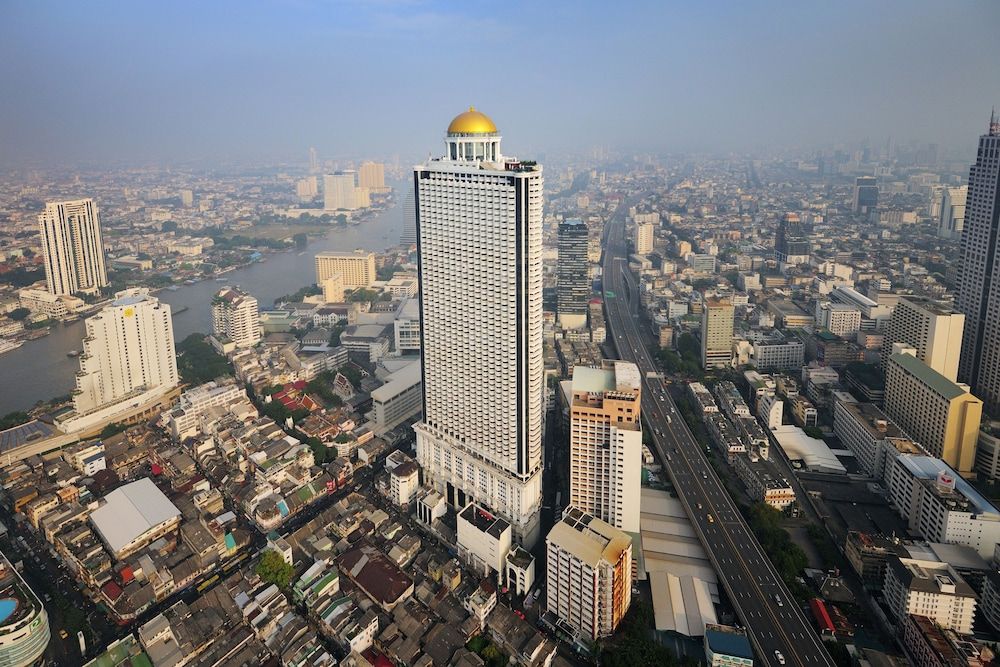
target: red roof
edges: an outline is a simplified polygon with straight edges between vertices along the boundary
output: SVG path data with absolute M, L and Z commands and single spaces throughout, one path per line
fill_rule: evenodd
M 831 633 L 835 633 L 835 628 L 823 601 L 818 598 L 812 598 L 809 603 L 811 610 L 815 618 L 820 631 L 825 631 Z
M 112 602 L 116 601 L 122 594 L 123 590 L 119 585 L 112 581 L 108 581 L 101 589 L 106 598 Z
M 158 476 L 162 474 L 162 467 L 155 463 L 154 462 L 151 466 L 151 471 L 154 476 Z

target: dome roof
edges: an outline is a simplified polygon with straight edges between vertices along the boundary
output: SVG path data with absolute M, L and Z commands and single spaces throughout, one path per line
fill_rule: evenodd
M 470 106 L 468 111 L 461 113 L 452 120 L 447 129 L 448 134 L 493 134 L 497 133 L 497 127 L 489 117 Z

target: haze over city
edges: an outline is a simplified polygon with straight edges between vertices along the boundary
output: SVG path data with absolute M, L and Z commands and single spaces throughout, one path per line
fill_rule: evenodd
M 0 0 L 0 517 L 0 667 L 995 667 L 1000 665 L 1000 7 L 999 2 L 487 2 L 315 0 L 54 3 Z
M 327 156 L 402 155 L 410 160 L 427 154 L 427 136 L 439 133 L 440 118 L 470 103 L 491 111 L 519 153 L 543 153 L 601 146 L 641 151 L 772 151 L 790 147 L 816 147 L 868 139 L 875 145 L 919 140 L 967 150 L 995 100 L 1000 78 L 988 63 L 1000 62 L 1000 6 L 994 2 L 870 2 L 804 3 L 560 2 L 460 3 L 383 0 L 376 2 L 293 0 L 281 2 L 60 3 L 7 1 L 0 9 L 0 166 L 249 160 L 299 161 L 311 145 Z

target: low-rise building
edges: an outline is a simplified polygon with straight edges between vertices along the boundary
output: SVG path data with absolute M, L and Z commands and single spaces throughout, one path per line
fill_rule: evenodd
M 506 557 L 512 546 L 512 528 L 508 522 L 471 502 L 457 515 L 457 545 L 459 556 L 482 575 L 488 575 L 491 571 L 501 577 L 506 570 Z

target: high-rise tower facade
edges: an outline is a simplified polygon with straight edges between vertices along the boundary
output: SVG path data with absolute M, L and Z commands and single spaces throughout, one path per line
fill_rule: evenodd
M 587 268 L 588 234 L 587 226 L 580 219 L 570 219 L 559 224 L 558 231 L 557 302 L 557 313 L 559 324 L 565 328 L 574 329 L 586 326 L 590 291 L 590 283 Z
M 462 507 L 474 500 L 510 521 L 519 540 L 530 547 L 538 540 L 541 493 L 543 373 L 542 340 L 542 167 L 501 155 L 498 129 L 486 115 L 471 109 L 452 120 L 445 139 L 446 154 L 413 169 L 418 243 L 424 401 L 423 420 L 415 426 L 418 458 L 428 482 L 444 493 L 451 506 Z
M 48 291 L 55 295 L 70 295 L 78 293 L 96 294 L 108 284 L 99 210 L 93 200 L 85 199 L 48 203 L 39 217 L 40 241 L 42 245 Z
M 1000 255 L 998 232 L 1000 228 L 1000 119 L 993 115 L 987 133 L 980 137 L 976 161 L 970 168 L 960 260 L 957 266 L 957 309 L 966 315 L 959 372 L 959 379 L 971 385 L 973 393 L 984 401 L 988 413 L 997 414 L 1000 409 Z
M 161 302 L 144 288 L 134 288 L 117 293 L 115 299 L 98 313 L 86 320 L 86 336 L 74 393 L 74 406 L 77 413 L 82 415 L 140 393 L 164 387 L 168 388 L 176 386 L 179 380 L 177 368 L 170 305 Z
M 776 231 L 775 244 L 775 257 L 778 262 L 793 264 L 808 263 L 811 250 L 811 245 L 809 239 L 803 231 L 800 217 L 794 213 L 788 213 L 783 216 Z

